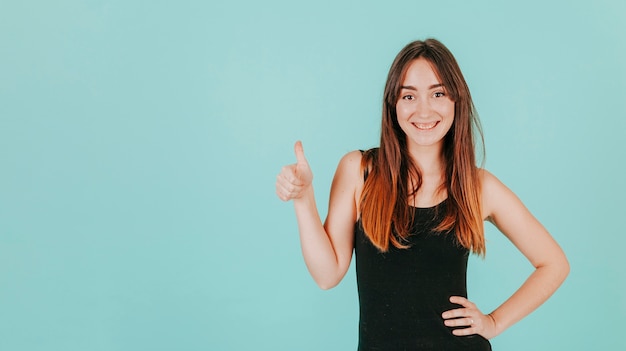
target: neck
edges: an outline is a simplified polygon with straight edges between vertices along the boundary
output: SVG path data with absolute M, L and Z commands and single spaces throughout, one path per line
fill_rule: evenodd
M 446 199 L 448 195 L 446 190 L 443 185 L 445 181 L 445 164 L 442 153 L 442 144 L 426 146 L 413 145 L 409 147 L 409 153 L 413 161 L 421 174 L 421 187 L 408 199 L 410 204 L 417 207 L 430 207 L 435 205 Z
M 444 169 L 443 154 L 442 156 L 443 148 L 442 142 L 437 144 L 429 146 L 423 146 L 412 144 L 408 144 L 408 150 L 412 159 L 420 171 L 424 176 L 435 175 L 440 176 Z

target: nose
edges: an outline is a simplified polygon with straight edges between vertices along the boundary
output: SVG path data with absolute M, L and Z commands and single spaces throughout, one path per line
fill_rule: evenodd
M 415 110 L 414 114 L 418 117 L 422 118 L 426 118 L 430 116 L 431 114 L 431 107 L 429 99 L 425 97 L 420 97 L 415 105 Z

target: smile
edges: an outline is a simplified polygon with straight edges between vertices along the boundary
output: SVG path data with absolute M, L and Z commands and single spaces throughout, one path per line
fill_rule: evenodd
M 412 123 L 412 125 L 421 130 L 429 130 L 434 128 L 439 122 L 437 121 L 429 123 Z

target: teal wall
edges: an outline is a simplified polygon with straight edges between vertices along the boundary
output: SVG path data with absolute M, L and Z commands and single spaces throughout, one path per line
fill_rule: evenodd
M 313 170 L 319 206 L 324 215 L 332 175 L 340 157 L 348 151 L 377 145 L 383 83 L 394 55 L 410 40 L 435 36 L 455 53 L 473 94 L 486 134 L 487 168 L 514 190 L 564 247 L 573 269 L 564 286 L 540 309 L 492 341 L 496 350 L 626 350 L 622 333 L 626 304 L 626 280 L 624 218 L 626 139 L 626 2 L 622 1 L 420 1 L 219 1 L 3 1 L 0 7 L 0 350 L 355 350 L 359 310 L 353 269 L 339 286 L 329 291 L 320 291 L 309 276 L 301 257 L 292 205 L 279 202 L 274 193 L 274 179 L 283 164 L 294 162 L 293 142 L 301 138 Z M 488 225 L 488 258 L 470 260 L 469 295 L 487 312 L 506 299 L 531 271 L 531 266 L 510 243 Z

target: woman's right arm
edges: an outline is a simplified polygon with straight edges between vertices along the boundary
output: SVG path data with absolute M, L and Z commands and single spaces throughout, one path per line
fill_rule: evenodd
M 276 191 L 280 199 L 284 201 L 293 200 L 299 229 L 302 250 L 305 262 L 310 273 L 321 289 L 329 289 L 337 285 L 346 274 L 352 257 L 354 236 L 354 227 L 357 217 L 357 188 L 362 187 L 362 179 L 360 170 L 361 154 L 357 150 L 344 156 L 340 162 L 334 177 L 331 188 L 328 214 L 325 224 L 322 224 L 316 205 L 312 183 L 313 176 L 305 157 L 301 143 L 297 141 L 295 148 L 297 163 L 283 167 L 277 178 Z

